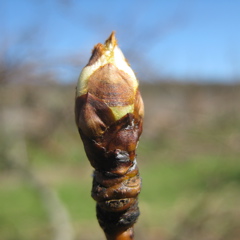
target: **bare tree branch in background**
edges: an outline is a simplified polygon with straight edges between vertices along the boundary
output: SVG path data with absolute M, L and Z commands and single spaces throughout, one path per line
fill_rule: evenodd
M 151 80 L 159 76 L 155 68 L 149 58 L 148 53 L 164 38 L 169 35 L 174 31 L 185 26 L 189 20 L 189 16 L 188 12 L 193 2 L 186 0 L 180 0 L 172 14 L 164 19 L 160 15 L 156 17 L 156 19 L 147 24 L 141 24 L 146 23 L 146 19 L 150 17 L 152 4 L 146 1 L 144 2 L 132 1 L 128 3 L 128 6 L 122 6 L 123 15 L 110 21 L 108 15 L 97 11 L 76 13 L 74 10 L 74 2 L 70 0 L 57 0 L 59 8 L 58 10 L 64 17 L 69 19 L 73 23 L 80 27 L 78 28 L 84 27 L 95 34 L 99 40 L 104 39 L 112 30 L 116 30 L 120 42 L 127 42 L 127 44 L 122 47 L 123 51 L 141 77 L 147 81 Z M 74 56 L 66 57 L 69 61 L 69 65 L 77 65 L 82 67 L 84 61 L 80 57 L 78 52 Z M 116 2 L 116 7 L 121 7 Z M 113 29 L 115 25 L 118 29 Z
M 78 28 L 80 32 L 83 28 L 97 37 L 92 39 L 93 45 L 98 37 L 100 41 L 113 30 L 116 30 L 120 42 L 127 42 L 126 46 L 121 46 L 126 56 L 132 64 L 135 70 L 141 78 L 147 81 L 151 80 L 159 76 L 159 66 L 156 72 L 156 65 L 152 64 L 149 54 L 160 41 L 174 31 L 185 26 L 189 17 L 189 9 L 192 3 L 188 0 L 181 0 L 175 4 L 175 8 L 170 15 L 164 17 L 155 13 L 155 17 L 148 21 L 145 19 L 150 19 L 152 8 L 155 2 L 145 2 L 131 1 L 125 6 L 116 2 L 110 3 L 119 8 L 124 13 L 116 17 L 96 11 L 83 11 L 82 9 L 76 10 L 74 1 L 70 0 L 56 0 L 52 2 L 56 5 L 55 12 L 64 19 L 70 21 L 70 23 Z M 44 48 L 44 37 L 49 29 L 45 29 L 47 26 L 46 22 L 50 19 L 50 14 L 46 15 L 44 23 L 42 21 L 42 16 L 47 7 L 47 1 L 35 1 L 38 7 L 38 11 L 32 24 L 22 31 L 20 35 L 13 40 L 5 28 L 3 38 L 4 45 L 0 50 L 0 65 L 1 82 L 10 80 L 19 82 L 23 81 L 28 82 L 37 81 L 44 82 L 47 78 L 51 81 L 54 77 L 60 81 L 62 76 L 62 71 L 75 74 L 77 79 L 78 71 L 88 59 L 84 59 L 89 55 L 89 49 L 81 47 L 74 53 L 65 54 L 60 52 L 59 56 L 51 56 Z M 20 75 L 18 70 L 21 68 L 23 70 Z M 65 38 L 72 38 L 75 36 L 65 36 Z M 43 78 L 38 76 L 43 74 Z
M 37 175 L 33 169 L 29 165 L 28 155 L 27 153 L 25 137 L 24 130 L 24 115 L 21 108 L 17 108 L 15 109 L 2 109 L 0 121 L 1 125 L 1 137 L 5 141 L 1 144 L 0 151 L 1 159 L 4 164 L 11 170 L 18 172 L 24 179 L 32 185 L 34 189 L 38 194 L 40 198 L 48 216 L 52 230 L 52 240 L 74 240 L 74 232 L 72 227 L 70 218 L 68 212 L 54 190 L 50 189 Z
M 44 57 L 44 51 L 41 44 L 39 42 L 40 38 L 38 37 L 41 32 L 40 27 L 34 25 L 29 28 L 23 30 L 21 34 L 15 38 L 11 36 L 4 35 L 5 39 L 2 40 L 4 44 L 0 46 L 0 84 L 7 83 L 18 82 L 16 83 L 26 82 L 31 83 L 36 82 L 40 78 L 42 82 L 45 82 L 52 79 L 51 75 L 52 75 L 51 71 L 44 71 L 44 69 L 40 70 L 41 68 L 40 62 Z

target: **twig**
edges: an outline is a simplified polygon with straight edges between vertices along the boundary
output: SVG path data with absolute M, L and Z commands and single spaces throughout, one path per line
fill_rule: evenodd
M 141 185 L 136 158 L 136 149 L 138 141 L 142 131 L 143 105 L 142 99 L 138 87 L 138 82 L 134 73 L 127 62 L 117 44 L 114 34 L 113 32 L 106 41 L 104 45 L 98 44 L 94 47 L 93 52 L 88 64 L 82 71 L 77 86 L 75 108 L 76 123 L 85 148 L 86 153 L 91 165 L 95 168 L 93 180 L 92 196 L 97 202 L 97 217 L 100 225 L 104 231 L 108 240 L 128 240 L 133 239 L 133 226 L 139 216 L 138 201 Z

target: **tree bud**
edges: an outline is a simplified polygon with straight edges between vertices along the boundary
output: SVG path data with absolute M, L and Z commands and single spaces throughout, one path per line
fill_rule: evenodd
M 119 234 L 119 232 L 129 233 L 139 214 L 137 199 L 141 186 L 141 179 L 139 176 L 136 159 L 136 150 L 138 141 L 142 131 L 142 124 L 144 111 L 143 102 L 138 87 L 138 82 L 135 75 L 118 46 L 113 32 L 104 44 L 98 44 L 94 47 L 91 58 L 80 74 L 76 90 L 75 113 L 75 118 L 78 129 L 83 142 L 86 153 L 91 165 L 95 168 L 93 181 L 92 196 L 97 202 L 97 214 L 99 222 L 106 234 L 106 236 Z

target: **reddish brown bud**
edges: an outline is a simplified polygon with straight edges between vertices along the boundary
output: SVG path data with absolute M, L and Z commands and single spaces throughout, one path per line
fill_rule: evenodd
M 134 105 L 135 98 L 138 91 L 138 82 L 134 73 L 125 58 L 117 44 L 114 33 L 113 32 L 103 45 L 99 43 L 94 47 L 93 52 L 88 64 L 86 66 L 82 71 L 80 75 L 77 87 L 76 96 L 77 97 L 81 96 L 87 93 L 90 93 L 104 102 L 111 109 L 116 120 L 120 119 L 123 116 L 128 113 L 133 113 Z M 143 115 L 143 110 L 140 114 Z
M 117 45 L 113 32 L 106 41 L 104 45 L 98 44 L 94 47 L 91 58 L 85 68 L 81 72 L 78 83 L 76 93 L 75 113 L 76 121 L 84 146 L 88 158 L 91 164 L 95 168 L 94 175 L 92 192 L 92 196 L 97 202 L 97 214 L 99 222 L 106 234 L 108 239 L 116 239 L 111 236 L 116 236 L 122 233 L 124 236 L 132 234 L 132 227 L 136 220 L 139 214 L 137 199 L 141 186 L 141 180 L 139 176 L 136 160 L 136 149 L 138 141 L 142 131 L 142 120 L 144 112 L 143 102 L 138 87 L 138 82 L 132 70 Z

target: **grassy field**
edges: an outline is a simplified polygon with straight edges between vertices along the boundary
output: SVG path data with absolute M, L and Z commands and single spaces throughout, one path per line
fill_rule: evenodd
M 240 86 L 204 85 L 189 85 L 173 84 L 146 85 L 141 87 L 146 113 L 143 133 L 138 149 L 138 162 L 143 182 L 142 191 L 139 198 L 141 215 L 135 229 L 136 240 L 183 240 L 187 239 L 200 240 L 238 240 L 240 236 L 240 209 L 239 205 L 240 193 Z M 74 86 L 60 86 L 55 84 L 47 86 L 36 86 L 32 85 L 22 86 L 9 85 L 1 86 L 0 92 L 2 99 L 0 105 L 1 116 L 0 179 L 0 240 L 47 240 L 54 239 L 54 227 L 46 197 L 49 192 L 59 201 L 73 230 L 75 240 L 94 240 L 105 239 L 95 217 L 95 202 L 90 198 L 92 170 L 83 150 L 81 141 L 75 126 L 73 113 L 74 97 Z

